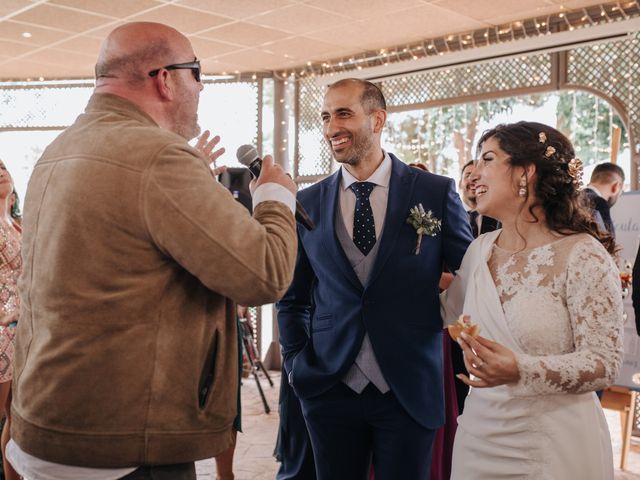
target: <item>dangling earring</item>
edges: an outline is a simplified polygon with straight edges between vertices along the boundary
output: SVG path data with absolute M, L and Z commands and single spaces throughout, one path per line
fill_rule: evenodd
M 525 176 L 522 176 L 519 182 L 519 186 L 518 195 L 523 198 L 527 196 L 528 191 L 527 186 L 527 181 Z

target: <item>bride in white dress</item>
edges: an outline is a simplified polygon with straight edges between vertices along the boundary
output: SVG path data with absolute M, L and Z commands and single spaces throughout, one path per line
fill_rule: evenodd
M 581 170 L 569 140 L 553 128 L 533 122 L 501 125 L 485 133 L 479 142 L 481 153 L 475 171 L 477 210 L 500 221 L 503 229 L 483 235 L 472 243 L 450 288 L 441 295 L 442 313 L 446 323 L 454 323 L 460 314 L 468 314 L 481 328 L 479 339 L 465 336 L 461 342 L 470 376 L 461 379 L 472 387 L 459 423 L 454 446 L 452 480 L 548 479 L 553 480 L 613 480 L 613 465 L 610 436 L 596 392 L 614 382 L 622 359 L 623 318 L 619 274 L 610 254 L 615 249 L 612 237 L 598 232 L 595 224 L 579 205 L 577 194 Z

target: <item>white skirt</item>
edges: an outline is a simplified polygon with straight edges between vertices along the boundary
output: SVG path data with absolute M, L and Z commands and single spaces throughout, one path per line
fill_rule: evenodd
M 472 389 L 466 401 L 464 414 L 460 417 L 454 445 L 451 480 L 504 480 L 508 479 L 549 480 L 613 480 L 613 461 L 610 434 L 600 403 L 595 393 L 546 395 L 535 397 L 508 397 L 508 388 L 498 387 L 493 389 Z

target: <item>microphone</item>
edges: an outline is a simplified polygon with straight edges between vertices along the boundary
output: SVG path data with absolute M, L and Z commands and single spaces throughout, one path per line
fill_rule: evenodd
M 262 161 L 258 154 L 257 150 L 252 145 L 241 145 L 237 150 L 236 155 L 239 162 L 248 168 L 251 173 L 255 178 L 259 177 L 261 171 Z M 297 221 L 308 230 L 313 230 L 315 226 L 309 216 L 300 203 L 296 199 L 296 206 L 295 217 Z

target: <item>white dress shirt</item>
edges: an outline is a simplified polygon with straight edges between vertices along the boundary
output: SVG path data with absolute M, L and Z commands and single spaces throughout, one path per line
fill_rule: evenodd
M 27 480 L 117 480 L 136 470 L 138 467 L 119 468 L 115 469 L 105 468 L 89 468 L 65 465 L 43 460 L 25 452 L 15 441 L 11 440 L 7 445 L 6 454 L 7 458 L 17 472 Z M 296 198 L 288 189 L 281 185 L 270 181 L 257 187 L 252 196 L 253 207 L 264 201 L 279 201 L 283 203 L 295 214 Z M 353 210 L 351 216 L 353 223 Z
M 256 188 L 252 195 L 253 209 L 260 203 L 264 201 L 278 201 L 285 204 L 295 215 L 296 203 L 296 198 L 294 194 L 289 191 L 286 187 L 274 182 L 271 182 L 262 184 Z
M 387 153 L 383 151 L 384 157 L 382 162 L 369 178 L 363 181 L 371 182 L 376 185 L 369 197 L 375 224 L 376 242 L 380 237 L 383 229 L 388 200 L 390 179 L 392 168 L 392 162 L 390 157 Z M 348 171 L 344 166 L 341 166 L 342 172 L 342 177 L 341 188 L 339 194 L 339 200 L 341 212 L 349 237 L 353 238 L 353 227 L 356 198 L 355 193 L 349 188 L 351 184 L 359 181 L 352 175 Z

